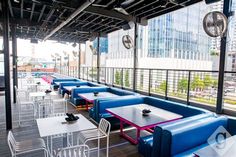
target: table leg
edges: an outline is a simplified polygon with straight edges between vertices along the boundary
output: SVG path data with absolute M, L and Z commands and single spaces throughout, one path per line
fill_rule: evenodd
M 120 122 L 120 135 L 124 138 L 131 142 L 131 143 L 136 145 L 137 143 L 138 145 L 138 141 L 140 137 L 140 131 L 142 131 L 138 128 L 136 128 L 137 130 L 136 134 L 136 138 L 134 139 L 128 135 L 124 133 L 123 129 L 123 125 L 125 122 L 124 123 L 121 119 Z
M 86 109 L 88 112 L 88 101 L 86 101 Z

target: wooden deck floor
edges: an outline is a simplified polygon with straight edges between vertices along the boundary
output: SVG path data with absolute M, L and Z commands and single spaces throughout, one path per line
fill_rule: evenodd
M 37 126 L 35 121 L 28 121 L 32 118 L 30 113 L 24 113 L 25 118 L 23 118 L 27 121 L 23 122 L 23 123 L 21 127 L 19 127 L 18 122 L 18 112 L 17 107 L 14 103 L 12 106 L 13 126 L 13 133 L 16 138 L 17 141 L 36 138 L 40 137 L 39 134 Z M 137 146 L 131 144 L 124 139 L 119 136 L 119 130 L 114 130 L 111 132 L 110 139 L 110 149 L 109 156 L 112 157 L 141 157 L 138 152 Z M 1 110 L 0 119 L 0 157 L 9 157 L 11 156 L 10 151 L 8 147 L 6 137 L 7 139 L 7 132 L 5 129 L 5 110 L 4 95 L 3 97 L 0 93 L 0 112 Z M 23 155 L 20 156 L 24 157 L 41 157 L 44 155 L 40 152 L 36 152 L 31 154 Z M 55 147 L 60 148 L 62 145 L 62 138 L 57 138 L 54 142 Z M 102 147 L 100 152 L 101 156 L 101 157 L 105 156 L 105 141 L 102 140 Z M 75 110 L 73 106 L 69 105 L 68 107 L 68 111 L 74 113 L 79 113 Z M 132 129 L 128 129 L 128 133 L 132 136 L 134 136 L 136 131 Z M 84 111 L 82 111 L 78 112 L 84 115 L 85 117 L 89 118 L 88 116 L 88 112 Z M 98 152 L 94 151 L 91 153 L 91 157 L 96 156 Z M 97 143 L 93 142 L 95 143 L 90 143 L 90 145 L 94 145 Z M 147 133 L 142 133 L 145 134 Z

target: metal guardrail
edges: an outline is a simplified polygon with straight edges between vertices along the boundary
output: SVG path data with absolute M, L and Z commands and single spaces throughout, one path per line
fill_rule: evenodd
M 143 94 L 150 95 L 156 95 L 162 97 L 166 99 L 177 99 L 187 103 L 186 104 L 198 103 L 214 107 L 216 106 L 218 79 L 218 71 L 200 70 L 187 70 L 165 69 L 158 69 L 136 68 L 136 80 L 135 89 L 133 89 L 133 68 L 102 67 L 98 69 L 95 67 L 80 67 L 80 78 L 88 81 L 92 81 L 97 82 L 108 85 L 122 88 L 130 90 L 134 90 Z M 227 107 L 235 107 L 236 110 L 236 99 L 232 99 L 232 97 L 236 96 L 236 72 L 226 71 L 224 101 Z M 99 82 L 97 79 L 97 69 L 100 73 L 100 77 Z

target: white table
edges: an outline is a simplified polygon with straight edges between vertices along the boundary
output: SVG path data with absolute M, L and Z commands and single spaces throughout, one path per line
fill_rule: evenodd
M 214 143 L 196 151 L 197 152 L 194 152 L 195 155 L 201 157 L 235 157 L 236 151 L 236 135 L 228 138 L 220 145 L 216 143 Z
M 38 90 L 38 85 L 40 84 L 32 83 L 27 83 L 26 85 L 28 90 L 29 89 L 32 90 L 30 89 L 35 89 L 36 93 Z
M 65 134 L 77 132 L 86 130 L 98 128 L 81 114 L 78 114 L 74 115 L 79 117 L 79 119 L 78 120 L 72 123 L 67 123 L 64 119 L 68 116 L 51 117 L 47 118 L 39 119 L 36 120 L 40 136 L 41 137 L 47 137 L 48 140 L 48 138 L 54 135 Z M 47 139 L 47 145 L 48 146 L 49 146 L 48 141 Z M 52 153 L 52 146 L 50 150 Z
M 58 94 L 55 92 L 51 92 L 47 94 L 44 92 L 33 92 L 29 93 L 29 96 L 33 98 L 38 97 L 43 97 L 44 98 L 46 96 L 55 96 Z
M 51 92 L 47 94 L 44 92 L 31 92 L 30 94 L 29 92 L 29 96 L 33 101 L 34 103 L 37 107 L 37 111 L 39 114 L 39 118 L 40 116 L 40 110 L 39 101 L 45 99 L 46 96 L 48 96 L 50 100 L 49 99 L 51 105 L 51 96 L 55 96 L 58 94 L 55 92 Z M 45 117 L 45 106 L 43 106 L 43 117 Z M 37 99 L 40 98 L 42 99 Z

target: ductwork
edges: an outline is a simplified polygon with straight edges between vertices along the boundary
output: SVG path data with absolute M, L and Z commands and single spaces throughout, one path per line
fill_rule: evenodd
M 49 38 L 55 33 L 66 25 L 72 20 L 85 9 L 95 1 L 96 0 L 88 0 L 85 2 L 80 6 L 79 7 L 76 11 L 67 18 L 67 20 L 63 22 L 53 30 L 48 34 L 50 35 L 48 35 L 43 39 L 46 40 Z

